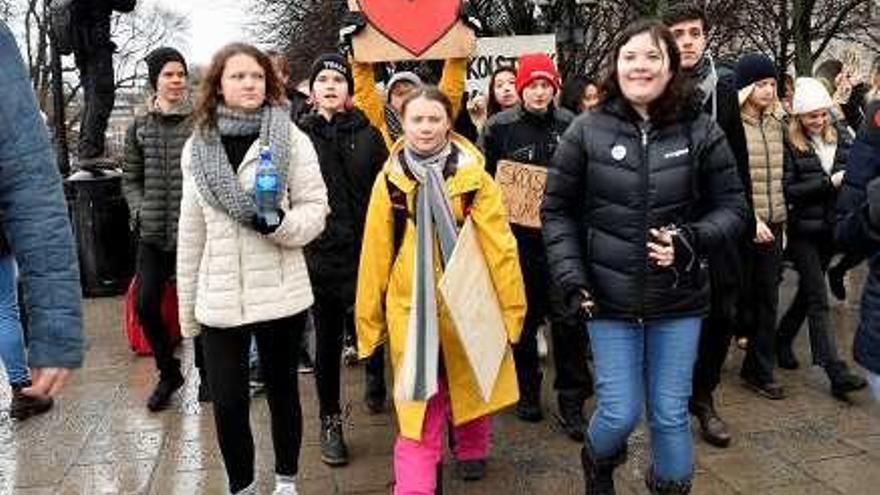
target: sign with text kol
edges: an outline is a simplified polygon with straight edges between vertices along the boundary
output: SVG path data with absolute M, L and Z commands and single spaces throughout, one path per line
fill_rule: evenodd
M 556 44 L 555 35 L 539 35 L 477 38 L 476 47 L 469 62 L 466 81 L 466 92 L 472 97 L 477 94 L 488 95 L 488 86 L 491 75 L 497 67 L 508 66 L 515 66 L 520 54 L 543 52 L 556 59 Z

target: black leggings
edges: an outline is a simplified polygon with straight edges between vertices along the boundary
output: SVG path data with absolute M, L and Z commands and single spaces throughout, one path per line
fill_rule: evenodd
M 218 440 L 229 480 L 230 491 L 234 493 L 250 485 L 254 479 L 254 444 L 249 419 L 249 367 L 248 362 L 251 334 L 255 336 L 260 357 L 260 364 L 266 385 L 268 403 L 271 415 L 271 427 L 277 474 L 288 476 L 297 475 L 302 433 L 302 417 L 296 373 L 291 371 L 296 369 L 306 312 L 291 317 L 232 328 L 220 328 L 203 327 L 202 340 L 207 377 L 211 392 Z
M 344 333 L 347 326 L 353 326 L 353 315 L 350 309 L 350 305 L 332 295 L 318 293 L 312 314 L 314 318 L 316 346 L 315 363 L 315 376 L 320 407 L 320 416 L 325 417 L 340 414 L 340 382 L 341 360 Z
M 137 274 L 138 279 L 136 312 L 143 327 L 145 336 L 149 342 L 152 349 L 157 368 L 162 379 L 172 380 L 180 376 L 180 363 L 174 356 L 174 350 L 168 330 L 163 319 L 161 310 L 163 289 L 168 281 L 174 274 L 176 261 L 174 251 L 165 251 L 154 245 L 142 242 L 139 246 Z

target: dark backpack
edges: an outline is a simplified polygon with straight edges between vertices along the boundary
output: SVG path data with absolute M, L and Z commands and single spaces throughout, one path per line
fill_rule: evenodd
M 386 184 L 391 202 L 394 227 L 393 228 L 393 254 L 392 259 L 396 257 L 402 243 L 405 232 L 407 219 L 411 219 L 415 221 L 414 216 L 409 213 L 406 193 L 393 184 L 386 175 Z M 467 192 L 462 195 L 462 210 L 465 218 L 470 214 L 477 190 L 473 190 Z

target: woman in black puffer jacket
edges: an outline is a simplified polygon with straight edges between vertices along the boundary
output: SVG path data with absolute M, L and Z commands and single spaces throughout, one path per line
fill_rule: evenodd
M 852 137 L 846 127 L 835 127 L 831 122 L 829 110 L 833 103 L 824 86 L 817 79 L 799 78 L 796 84 L 785 154 L 784 188 L 788 212 L 789 255 L 793 260 L 799 276 L 797 293 L 791 305 L 781 319 L 777 336 L 778 365 L 792 370 L 799 366 L 792 351 L 792 343 L 804 319 L 808 319 L 813 362 L 825 368 L 831 382 L 831 389 L 834 396 L 845 399 L 845 394 L 866 387 L 865 380 L 851 373 L 843 360 L 838 355 L 833 331 L 831 327 L 825 280 L 825 275 L 835 248 L 833 239 L 836 197 L 843 180 Z
M 702 319 L 708 313 L 709 289 L 705 258 L 710 251 L 742 234 L 748 209 L 732 153 L 720 128 L 708 115 L 686 111 L 678 47 L 668 28 L 654 21 L 640 21 L 623 32 L 614 51 L 600 106 L 576 119 L 564 135 L 551 162 L 542 213 L 544 239 L 551 271 L 572 306 L 578 306 L 592 318 L 587 326 L 593 348 L 598 405 L 588 429 L 582 454 L 587 493 L 613 493 L 613 469 L 625 460 L 627 439 L 639 421 L 646 403 L 654 462 L 645 479 L 652 493 L 689 493 L 693 471 L 693 446 L 687 408 Z

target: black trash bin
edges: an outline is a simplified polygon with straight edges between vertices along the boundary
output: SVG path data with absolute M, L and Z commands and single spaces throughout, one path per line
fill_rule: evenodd
M 65 191 L 74 234 L 77 244 L 83 294 L 87 297 L 115 296 L 124 293 L 134 270 L 134 257 L 132 252 L 129 225 L 129 213 L 122 189 L 122 172 L 116 169 L 83 169 L 74 173 L 65 180 Z

